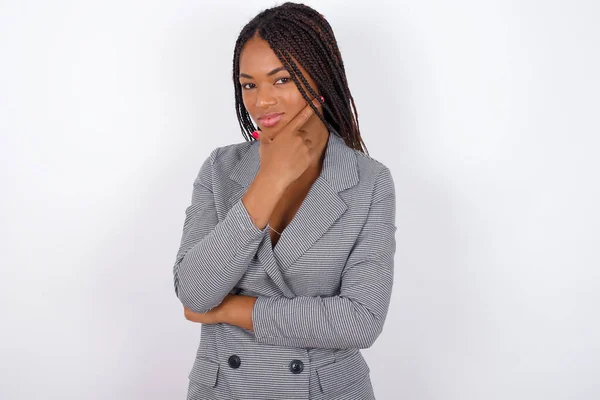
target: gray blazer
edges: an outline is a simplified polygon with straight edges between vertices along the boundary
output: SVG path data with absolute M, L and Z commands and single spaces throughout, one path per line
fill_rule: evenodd
M 286 399 L 374 399 L 368 366 L 359 349 L 370 347 L 382 331 L 388 310 L 393 283 L 395 244 L 395 189 L 390 170 L 380 162 L 347 146 L 340 136 L 330 131 L 321 173 L 273 249 L 268 226 L 261 230 L 254 225 L 241 199 L 259 169 L 259 141 L 244 142 L 216 148 L 203 163 L 194 182 L 191 203 L 186 209 L 181 242 L 173 268 L 175 291 L 181 302 L 193 311 L 203 313 L 218 305 L 230 292 L 258 297 L 253 312 L 253 331 L 226 324 L 202 324 L 200 342 L 189 378 L 188 399 Z

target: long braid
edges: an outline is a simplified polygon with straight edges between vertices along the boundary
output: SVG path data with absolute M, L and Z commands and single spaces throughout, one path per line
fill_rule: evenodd
M 315 10 L 303 4 L 288 2 L 262 11 L 247 24 L 241 31 L 235 45 L 233 61 L 233 78 L 237 118 L 243 135 L 247 141 L 252 140 L 250 134 L 256 129 L 250 115 L 243 104 L 241 87 L 239 83 L 239 67 L 241 51 L 246 42 L 256 34 L 266 41 L 287 70 L 302 95 L 328 129 L 337 132 L 349 147 L 368 154 L 360 133 L 356 106 L 348 85 L 343 61 L 332 28 L 325 18 Z M 316 83 L 318 90 L 326 99 L 322 115 L 310 100 L 318 95 L 302 74 L 295 61 L 299 63 Z M 302 85 L 308 89 L 308 94 Z

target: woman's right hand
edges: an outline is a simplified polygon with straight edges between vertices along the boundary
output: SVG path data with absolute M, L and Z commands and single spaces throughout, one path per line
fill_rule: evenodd
M 299 132 L 308 119 L 315 113 L 308 103 L 294 118 L 275 133 L 266 133 L 260 130 L 258 139 L 260 143 L 259 151 L 260 159 L 260 170 L 261 174 L 268 176 L 280 187 L 285 188 L 302 175 L 315 160 L 317 156 L 317 152 L 314 148 L 310 147 L 311 142 L 306 140 L 306 132 Z M 312 100 L 315 107 L 320 104 L 317 98 Z

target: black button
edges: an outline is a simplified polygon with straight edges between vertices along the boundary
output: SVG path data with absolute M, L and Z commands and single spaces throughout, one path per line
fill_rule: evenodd
M 298 374 L 302 372 L 304 367 L 303 362 L 300 360 L 292 360 L 289 367 L 291 372 L 295 374 Z
M 228 363 L 231 368 L 237 369 L 241 365 L 241 361 L 238 355 L 231 355 L 228 360 Z

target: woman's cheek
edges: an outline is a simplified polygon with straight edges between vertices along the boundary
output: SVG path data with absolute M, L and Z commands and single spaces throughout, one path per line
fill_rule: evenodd
M 253 112 L 253 104 L 250 98 L 250 96 L 247 92 L 243 91 L 242 94 L 242 100 L 244 107 L 250 112 L 251 116 Z
M 302 97 L 298 90 L 294 86 L 294 90 L 291 90 L 283 96 L 280 101 L 288 114 L 295 115 L 300 112 L 301 109 L 306 105 L 306 101 Z

